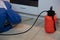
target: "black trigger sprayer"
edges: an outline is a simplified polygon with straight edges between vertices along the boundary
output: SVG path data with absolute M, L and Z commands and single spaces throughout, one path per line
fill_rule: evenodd
M 23 32 L 20 32 L 20 33 L 13 33 L 13 34 L 2 34 L 2 33 L 0 35 L 2 35 L 2 36 L 12 36 L 12 35 L 19 35 L 19 34 L 23 34 L 29 31 L 31 28 L 34 27 L 35 23 L 37 22 L 38 19 L 43 12 L 47 12 L 47 16 L 45 16 L 45 31 L 50 33 L 54 32 L 57 29 L 55 28 L 55 20 L 54 17 L 57 17 L 55 16 L 55 11 L 52 10 L 52 6 L 50 7 L 50 10 L 47 11 L 47 10 L 42 11 L 37 17 L 32 26 L 27 30 Z M 51 22 L 52 24 L 50 25 L 49 22 Z M 47 20 L 49 20 L 47 21 Z M 48 22 L 49 21 L 49 22 Z M 52 22 L 51 21 L 52 21 Z M 53 23 L 52 23 L 53 22 Z M 48 24 L 49 24 L 49 25 Z M 54 27 L 53 27 L 54 26 Z M 49 28 L 50 27 L 50 28 Z

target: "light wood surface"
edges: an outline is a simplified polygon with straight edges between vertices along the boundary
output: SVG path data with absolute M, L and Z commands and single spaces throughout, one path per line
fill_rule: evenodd
M 46 33 L 44 29 L 44 20 L 43 22 L 40 20 L 38 20 L 36 24 L 38 25 L 34 25 L 34 26 L 31 30 L 24 34 L 17 35 L 13 36 L 0 36 L 0 40 L 60 40 L 60 28 L 57 24 L 56 27 L 57 28 L 56 32 L 55 32 L 51 34 Z M 10 31 L 4 32 L 7 33 L 17 33 L 22 32 L 26 30 L 31 27 L 31 26 L 33 23 L 35 19 L 33 20 L 26 21 L 17 25 L 12 29 L 8 30 Z M 27 18 L 23 18 L 23 22 L 25 19 L 29 19 Z M 4 34 L 4 33 L 3 33 L 3 34 Z

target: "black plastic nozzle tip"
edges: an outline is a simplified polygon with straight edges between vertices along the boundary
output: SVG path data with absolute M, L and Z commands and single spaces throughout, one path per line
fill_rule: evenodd
M 53 10 L 53 6 L 51 6 L 50 9 L 51 12 Z

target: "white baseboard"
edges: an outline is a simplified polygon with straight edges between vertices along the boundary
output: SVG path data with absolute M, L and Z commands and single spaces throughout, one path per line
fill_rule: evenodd
M 26 14 L 20 13 L 18 14 L 24 17 L 27 17 L 36 19 L 38 15 Z M 42 16 L 41 15 L 38 19 L 44 20 L 44 17 Z

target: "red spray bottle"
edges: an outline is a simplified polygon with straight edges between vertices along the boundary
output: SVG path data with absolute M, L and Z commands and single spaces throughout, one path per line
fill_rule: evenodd
M 47 15 L 45 17 L 45 32 L 50 33 L 52 33 L 56 31 L 56 24 L 55 26 L 56 22 L 56 16 L 55 11 L 52 10 L 52 6 L 51 6 L 49 11 L 47 11 Z

